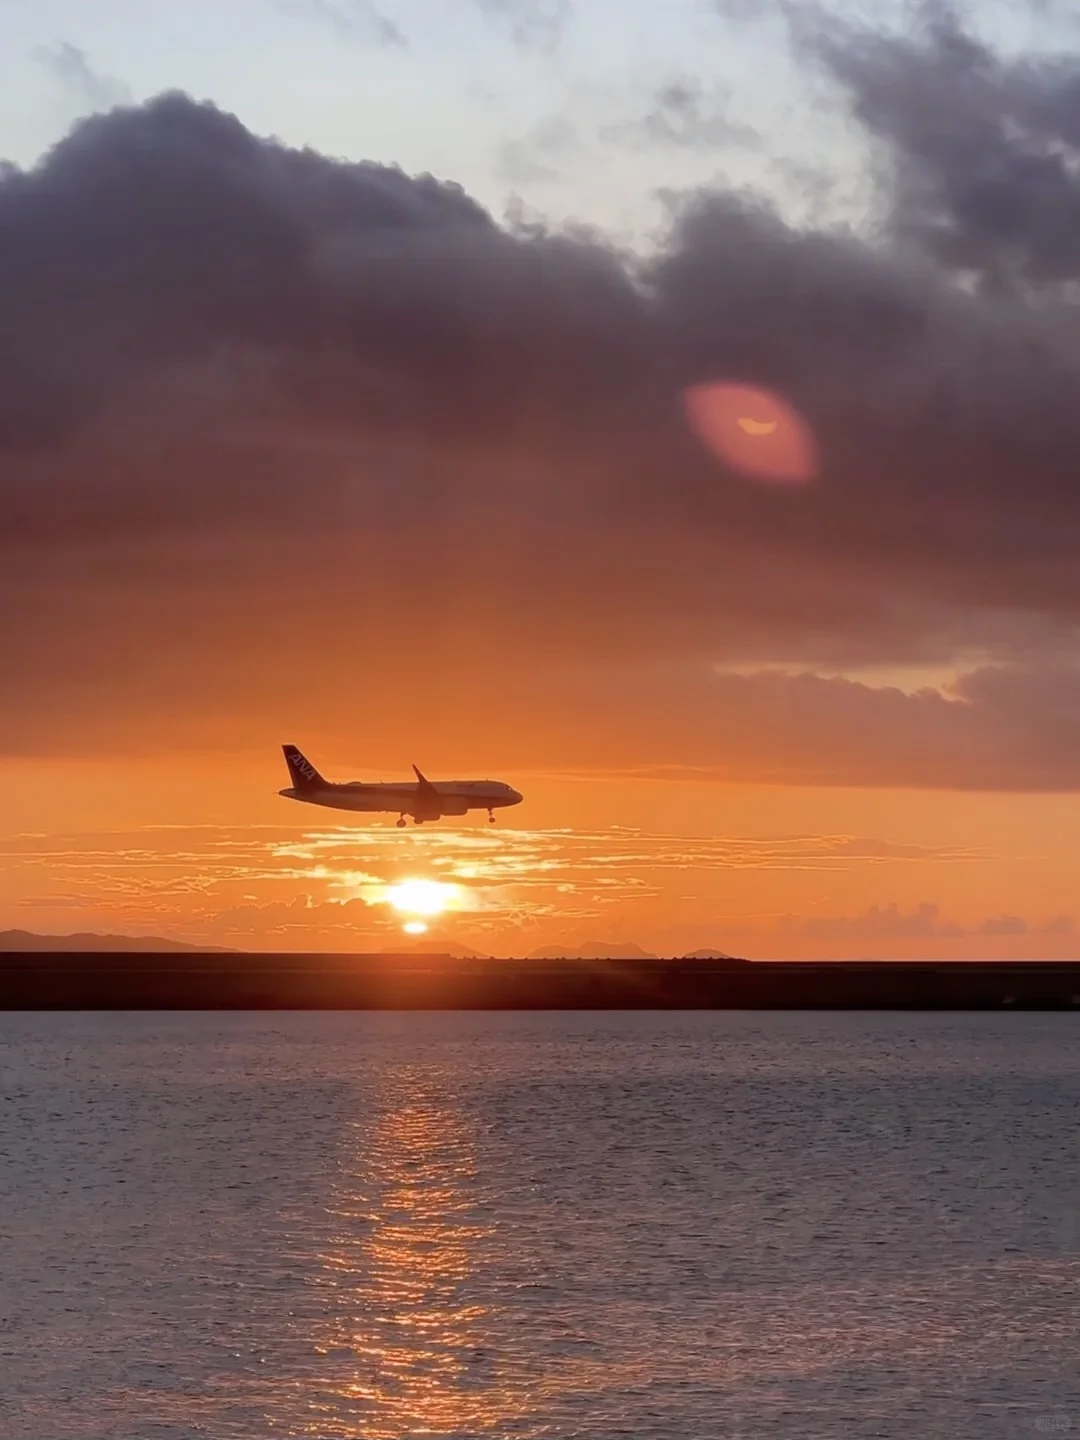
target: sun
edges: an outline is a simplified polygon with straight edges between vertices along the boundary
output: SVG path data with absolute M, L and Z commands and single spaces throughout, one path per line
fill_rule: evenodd
M 422 921 L 417 920 L 413 920 L 406 923 L 402 926 L 404 933 L 412 935 L 422 935 L 428 932 L 428 925 Z
M 430 916 L 439 915 L 452 906 L 456 898 L 458 887 L 448 883 L 421 879 L 409 879 L 389 888 L 386 893 L 387 902 L 401 913 L 413 916 Z

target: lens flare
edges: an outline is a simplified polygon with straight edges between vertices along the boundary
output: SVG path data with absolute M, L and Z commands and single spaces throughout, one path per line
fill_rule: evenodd
M 802 415 L 774 392 L 743 385 L 712 382 L 691 386 L 683 392 L 683 402 L 689 424 L 703 445 L 733 468 L 766 481 L 800 484 L 814 479 L 818 469 L 817 447 L 812 431 Z

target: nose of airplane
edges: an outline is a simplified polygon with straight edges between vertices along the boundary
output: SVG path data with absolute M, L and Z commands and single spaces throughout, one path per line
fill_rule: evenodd
M 516 790 L 511 788 L 510 791 L 511 804 L 517 804 L 522 802 L 524 797 L 522 793 Z

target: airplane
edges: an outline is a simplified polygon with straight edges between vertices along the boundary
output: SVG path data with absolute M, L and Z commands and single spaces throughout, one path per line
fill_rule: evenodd
M 282 797 L 331 808 L 367 813 L 398 812 L 397 827 L 405 826 L 407 814 L 418 824 L 448 816 L 463 816 L 471 809 L 487 809 L 491 823 L 495 821 L 494 810 L 520 804 L 524 795 L 503 782 L 487 780 L 431 782 L 413 765 L 416 781 L 403 783 L 327 782 L 295 745 L 282 746 L 292 785 L 278 792 Z

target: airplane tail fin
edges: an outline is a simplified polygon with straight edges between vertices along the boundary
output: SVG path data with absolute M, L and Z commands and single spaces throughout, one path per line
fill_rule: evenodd
M 309 790 L 326 783 L 321 775 L 296 746 L 287 744 L 282 747 L 291 780 L 295 789 L 299 791 Z

